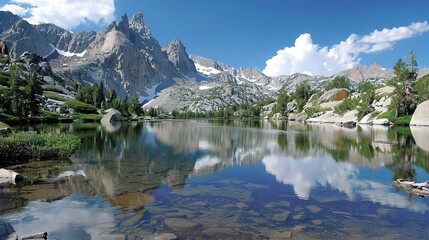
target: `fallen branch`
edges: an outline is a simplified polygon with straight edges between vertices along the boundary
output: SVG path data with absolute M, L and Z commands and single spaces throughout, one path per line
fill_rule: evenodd
M 416 183 L 413 181 L 406 181 L 402 179 L 396 179 L 398 180 L 394 181 L 394 184 L 399 187 L 402 188 L 408 192 L 424 197 L 425 196 L 429 196 L 429 181 L 422 182 L 420 183 Z
M 46 232 L 42 232 L 44 233 L 31 234 L 33 235 L 26 236 L 20 239 L 23 239 L 21 240 L 28 239 L 47 239 L 47 237 L 48 233 Z

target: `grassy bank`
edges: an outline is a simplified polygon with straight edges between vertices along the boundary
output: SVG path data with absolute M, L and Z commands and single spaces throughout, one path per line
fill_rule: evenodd
M 0 121 L 0 128 L 7 128 L 10 127 L 6 124 Z
M 40 134 L 33 131 L 23 132 L 14 133 L 7 137 L 0 138 L 0 167 L 2 167 L 25 163 L 32 161 L 59 160 L 68 159 L 80 146 L 80 139 L 77 137 L 72 135 L 58 134 Z

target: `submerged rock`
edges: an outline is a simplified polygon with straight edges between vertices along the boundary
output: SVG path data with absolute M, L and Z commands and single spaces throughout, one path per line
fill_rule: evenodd
M 18 237 L 13 227 L 8 223 L 7 223 L 0 219 L 0 239 L 10 240 L 14 239 L 18 239 Z
M 160 234 L 154 237 L 156 238 L 153 239 L 158 240 L 174 240 L 179 238 L 174 234 L 172 233 L 163 233 L 161 234 Z
M 165 224 L 170 228 L 176 230 L 181 230 L 189 228 L 194 228 L 198 226 L 199 224 L 196 222 L 190 220 L 177 218 L 167 218 L 169 219 L 165 219 Z

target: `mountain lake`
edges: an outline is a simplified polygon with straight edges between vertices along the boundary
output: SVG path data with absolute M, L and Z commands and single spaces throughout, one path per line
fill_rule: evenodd
M 14 226 L 18 236 L 47 231 L 49 239 L 420 239 L 427 239 L 429 200 L 398 187 L 392 182 L 399 178 L 421 182 L 429 180 L 429 128 L 405 127 L 360 126 L 350 129 L 325 124 L 307 125 L 294 122 L 195 120 L 167 120 L 149 122 L 116 124 L 105 126 L 98 124 L 73 124 L 37 125 L 28 128 L 43 132 L 75 134 L 82 139 L 82 149 L 72 157 L 73 164 L 68 172 L 56 176 L 56 180 L 20 187 L 0 187 L 0 218 Z

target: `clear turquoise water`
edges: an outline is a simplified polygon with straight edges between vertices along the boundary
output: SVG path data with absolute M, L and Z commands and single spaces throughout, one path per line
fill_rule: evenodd
M 395 187 L 391 182 L 398 178 L 420 181 L 429 180 L 429 128 L 412 128 L 359 127 L 352 130 L 324 125 L 306 125 L 283 122 L 279 123 L 235 121 L 161 121 L 146 123 L 135 123 L 107 126 L 91 124 L 49 125 L 33 126 L 40 131 L 74 133 L 82 138 L 83 148 L 74 158 L 73 170 L 83 170 L 88 178 L 72 177 L 68 180 L 14 189 L 0 189 L 2 218 L 13 225 L 18 234 L 23 235 L 47 230 L 50 239 L 166 239 L 173 234 L 180 239 L 405 239 L 426 239 L 429 204 L 428 200 Z

